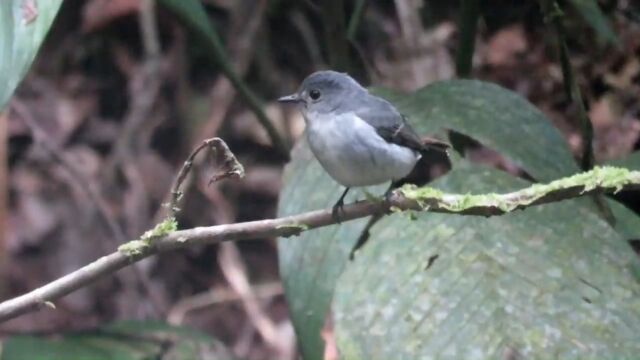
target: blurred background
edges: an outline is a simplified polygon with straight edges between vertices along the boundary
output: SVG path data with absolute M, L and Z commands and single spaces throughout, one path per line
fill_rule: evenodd
M 170 8 L 139 0 L 65 0 L 33 66 L 7 107 L 5 182 L 1 191 L 8 196 L 7 208 L 1 209 L 7 228 L 0 243 L 2 298 L 7 299 L 51 281 L 113 251 L 121 243 L 139 236 L 163 218 L 172 180 L 190 151 L 208 137 L 221 136 L 246 168 L 246 178 L 207 185 L 215 169 L 209 156 L 198 158 L 186 191 L 178 219 L 181 229 L 275 217 L 283 167 L 290 147 L 301 137 L 305 124 L 295 109 L 281 107 L 274 99 L 294 91 L 303 78 L 315 70 L 332 68 L 348 72 L 366 85 L 412 91 L 435 81 L 456 78 L 456 51 L 460 33 L 457 25 L 461 16 L 458 2 L 406 0 L 367 1 L 326 1 L 205 0 L 203 18 L 215 26 L 215 35 L 194 31 L 194 25 Z M 235 356 L 246 359 L 295 358 L 296 344 L 280 282 L 274 239 L 257 239 L 219 246 L 207 246 L 155 256 L 56 302 L 57 311 L 36 311 L 0 325 L 1 334 L 76 332 L 120 319 L 161 319 L 203 331 L 224 343 Z M 615 42 L 602 37 L 568 6 L 565 24 L 572 63 L 595 130 L 594 151 L 598 162 L 622 157 L 640 146 L 640 12 L 632 0 L 599 1 L 615 35 Z M 521 94 L 545 113 L 563 133 L 577 157 L 582 147 L 575 106 L 566 98 L 554 41 L 536 2 L 496 1 L 479 1 L 482 18 L 478 28 L 470 76 L 499 84 Z M 515 173 L 519 169 L 495 152 L 474 143 L 467 157 Z M 628 198 L 625 202 L 638 210 L 640 200 Z M 336 41 L 335 32 L 348 34 L 346 41 Z M 224 67 L 238 75 L 234 85 Z

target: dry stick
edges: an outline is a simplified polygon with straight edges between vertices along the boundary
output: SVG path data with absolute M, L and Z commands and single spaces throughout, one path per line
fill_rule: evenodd
M 145 240 L 136 240 L 116 252 L 101 258 L 63 277 L 19 297 L 0 303 L 0 323 L 43 306 L 54 307 L 52 301 L 87 285 L 128 265 L 155 254 L 193 246 L 231 241 L 296 235 L 309 230 L 335 224 L 331 209 L 324 209 L 280 218 L 195 228 L 176 231 Z M 393 210 L 410 210 L 467 215 L 495 216 L 536 205 L 555 202 L 595 193 L 615 192 L 621 190 L 640 189 L 640 172 L 614 168 L 606 169 L 596 168 L 590 171 L 544 185 L 536 184 L 518 191 L 504 194 L 472 195 L 444 194 L 436 190 L 427 188 L 403 189 L 394 192 L 385 200 L 370 200 L 357 202 L 346 206 L 340 220 L 347 221 L 376 214 L 383 214 Z M 231 162 L 236 157 L 229 151 L 221 156 Z M 219 145 L 221 149 L 228 151 L 228 147 Z M 220 138 L 215 143 L 225 144 Z M 238 163 L 229 170 L 242 166 Z
M 6 243 L 8 231 L 7 226 L 8 223 L 7 218 L 8 213 L 7 209 L 8 203 L 8 192 L 9 188 L 8 183 L 8 158 L 9 154 L 8 149 L 8 111 L 0 111 L 0 271 L 2 274 L 6 274 L 7 259 L 8 259 L 6 248 L 7 248 Z M 5 293 L 6 287 L 0 284 L 0 292 Z
M 265 312 L 264 308 L 252 288 L 248 278 L 247 271 L 238 249 L 235 243 L 228 242 L 221 244 L 218 260 L 224 276 L 233 289 L 240 295 L 243 306 L 251 322 L 265 342 L 281 354 L 288 353 L 287 345 L 279 335 L 277 327 Z
M 142 0 L 139 13 L 139 22 L 145 53 L 147 57 L 157 58 L 160 54 L 160 44 L 157 26 L 157 20 L 155 14 L 155 0 Z
M 180 189 L 183 183 L 193 166 L 195 158 L 203 149 L 208 149 L 213 153 L 216 158 L 216 163 L 221 164 L 222 171 L 219 172 L 210 179 L 209 184 L 231 177 L 240 178 L 244 177 L 244 168 L 237 160 L 224 141 L 219 138 L 212 138 L 203 141 L 200 145 L 193 150 L 181 168 L 171 188 L 171 198 L 168 207 L 169 218 L 173 218 L 179 210 L 178 205 L 183 193 Z
M 227 287 L 220 287 L 211 289 L 180 300 L 177 304 L 173 306 L 167 317 L 167 323 L 174 325 L 181 325 L 188 313 L 218 304 L 242 300 L 242 297 L 235 291 Z M 275 297 L 284 294 L 281 282 L 271 282 L 269 283 L 252 285 L 253 292 L 258 299 Z
M 254 4 L 251 16 L 247 19 L 247 15 L 241 14 L 233 16 L 232 21 L 232 27 L 237 31 L 231 31 L 230 35 L 227 41 L 229 56 L 234 60 L 233 63 L 237 72 L 238 76 L 243 77 L 245 75 L 254 53 L 253 48 L 255 36 L 262 23 L 266 9 L 267 1 L 261 0 L 256 4 Z M 198 131 L 199 134 L 194 143 L 199 143 L 209 137 L 215 136 L 225 117 L 231 104 L 236 96 L 236 92 L 228 77 L 220 76 L 214 85 L 211 91 L 211 100 L 212 106 L 207 121 Z M 177 200 L 173 191 L 165 195 L 163 202 L 168 202 L 172 201 L 177 205 Z M 155 219 L 159 219 L 165 215 L 163 209 L 159 209 L 154 217 Z M 187 179 L 185 174 L 179 183 L 188 182 L 184 185 L 188 187 L 191 182 L 191 178 Z M 175 211 L 170 206 L 169 210 L 170 216 L 175 216 Z M 242 9 L 234 11 L 236 13 L 243 13 Z

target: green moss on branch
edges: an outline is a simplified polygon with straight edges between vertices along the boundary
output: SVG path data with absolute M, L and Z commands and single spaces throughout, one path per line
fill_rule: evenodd
M 154 239 L 167 235 L 177 230 L 177 220 L 173 217 L 169 217 L 158 224 L 152 229 L 145 232 L 140 239 L 130 241 L 118 247 L 118 251 L 129 257 L 133 257 L 143 255 L 148 250 Z
M 640 172 L 622 168 L 605 166 L 607 167 L 596 167 L 589 171 L 578 174 L 546 184 L 536 184 L 515 192 L 504 194 L 489 193 L 476 195 L 470 194 L 461 195 L 453 194 L 446 194 L 437 189 L 425 187 L 406 186 L 400 189 L 400 193 L 407 199 L 416 202 L 423 210 L 434 206 L 452 212 L 462 212 L 474 208 L 495 208 L 503 212 L 509 212 L 515 209 L 527 206 L 555 193 L 565 191 L 574 191 L 579 188 L 581 193 L 594 191 L 596 189 L 608 190 L 616 193 L 626 186 L 631 185 L 640 185 Z

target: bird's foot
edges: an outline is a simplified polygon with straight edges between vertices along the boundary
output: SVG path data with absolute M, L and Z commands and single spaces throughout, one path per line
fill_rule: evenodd
M 339 200 L 332 208 L 332 219 L 337 223 L 341 223 L 342 221 L 342 217 L 340 213 L 344 214 L 344 204 L 342 200 Z
M 332 219 L 337 223 L 341 223 L 342 219 L 340 215 L 341 210 L 344 216 L 344 199 L 348 192 L 350 188 L 348 186 L 333 207 L 332 210 Z
M 394 191 L 398 189 L 401 185 L 401 181 L 395 181 L 391 183 L 389 187 L 384 194 L 384 200 L 387 206 L 390 207 L 391 205 L 391 201 L 394 194 Z

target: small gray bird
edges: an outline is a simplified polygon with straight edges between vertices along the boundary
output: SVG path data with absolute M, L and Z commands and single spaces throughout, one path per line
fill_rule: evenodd
M 434 140 L 423 142 L 399 112 L 388 101 L 373 95 L 347 74 L 331 71 L 319 71 L 312 74 L 305 79 L 296 93 L 279 98 L 278 101 L 298 104 L 306 123 L 306 136 L 312 152 L 332 178 L 346 188 L 333 209 L 333 216 L 339 220 L 338 211 L 343 205 L 344 198 L 351 187 L 369 186 L 402 179 L 410 173 L 424 151 L 431 149 L 446 150 L 447 144 Z

